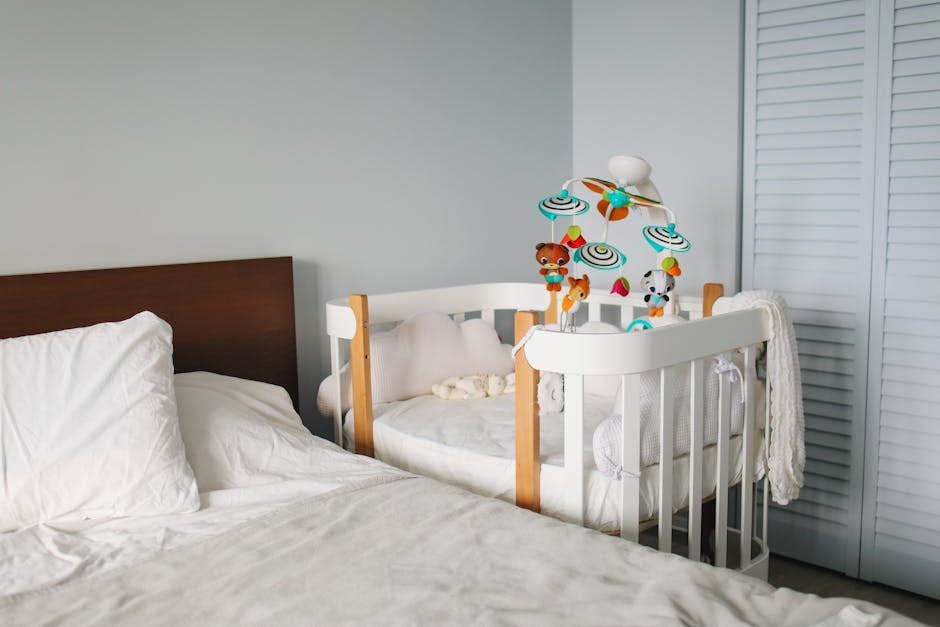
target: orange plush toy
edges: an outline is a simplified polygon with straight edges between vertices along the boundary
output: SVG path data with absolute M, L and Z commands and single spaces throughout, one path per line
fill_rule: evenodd
M 569 270 L 563 266 L 570 261 L 570 256 L 566 247 L 562 245 L 549 242 L 536 244 L 536 259 L 542 267 L 539 271 L 546 281 L 546 289 L 551 292 L 555 291 L 560 292 L 562 281 Z
M 570 285 L 568 293 L 563 297 L 562 306 L 564 317 L 562 326 L 563 330 L 573 330 L 574 326 L 574 314 L 579 310 L 581 303 L 587 299 L 590 293 L 590 282 L 588 277 L 585 273 L 579 280 L 572 277 L 567 278 Z

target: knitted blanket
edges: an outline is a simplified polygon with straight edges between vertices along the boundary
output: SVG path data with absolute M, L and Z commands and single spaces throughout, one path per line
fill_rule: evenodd
M 770 291 L 745 291 L 732 296 L 720 299 L 714 304 L 713 313 L 718 314 L 747 309 L 762 309 L 769 314 L 772 324 L 772 336 L 768 343 L 767 358 L 767 382 L 770 398 L 770 421 L 768 455 L 768 474 L 773 500 L 782 505 L 798 497 L 800 489 L 803 485 L 803 472 L 805 465 L 804 418 L 801 385 L 801 377 L 795 333 L 786 302 L 781 296 Z

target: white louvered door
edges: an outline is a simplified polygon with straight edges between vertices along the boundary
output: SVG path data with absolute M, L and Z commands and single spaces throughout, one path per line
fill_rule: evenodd
M 875 194 L 875 215 L 872 273 L 872 337 L 869 376 L 869 417 L 861 564 L 861 576 L 940 598 L 940 1 L 897 0 L 881 3 L 881 61 L 879 69 L 879 131 Z
M 866 110 L 866 90 L 870 88 L 866 52 L 867 33 L 865 1 L 823 2 L 807 0 L 754 0 L 746 8 L 744 195 L 742 288 L 772 289 L 784 295 L 790 305 L 797 333 L 803 377 L 807 451 L 805 486 L 799 499 L 784 508 L 771 508 L 770 543 L 772 551 L 853 574 L 858 572 L 865 409 L 871 209 L 871 194 L 865 194 L 867 125 L 873 113 Z
M 804 386 L 807 451 L 806 485 L 798 502 L 771 511 L 771 550 L 940 599 L 940 0 L 747 0 L 745 30 L 745 75 L 743 288 L 773 288 L 788 298 L 796 324 Z

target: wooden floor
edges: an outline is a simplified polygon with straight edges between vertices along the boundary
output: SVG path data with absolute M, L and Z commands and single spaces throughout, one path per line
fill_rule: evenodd
M 850 597 L 866 600 L 896 611 L 926 624 L 940 626 L 940 601 L 881 585 L 869 583 L 848 577 L 836 572 L 777 556 L 771 556 L 769 582 L 776 587 L 785 587 L 823 597 Z

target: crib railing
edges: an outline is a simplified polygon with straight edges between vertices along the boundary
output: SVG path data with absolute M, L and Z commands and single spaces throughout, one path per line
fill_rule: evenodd
M 675 368 L 689 368 L 692 377 L 690 474 L 688 520 L 689 557 L 699 559 L 703 532 L 716 525 L 716 564 L 727 563 L 727 546 L 730 456 L 730 383 L 724 374 L 719 384 L 720 408 L 717 471 L 720 479 L 713 497 L 703 494 L 702 481 L 704 377 L 707 359 L 712 355 L 744 346 L 748 389 L 753 390 L 755 346 L 768 338 L 767 322 L 759 312 L 742 312 L 710 318 L 712 304 L 723 292 L 721 284 L 706 284 L 702 297 L 677 295 L 678 306 L 691 323 L 627 334 L 603 335 L 561 333 L 542 329 L 534 332 L 525 349 L 517 353 L 516 378 L 517 431 L 516 444 L 517 504 L 538 511 L 540 482 L 539 428 L 537 398 L 538 370 L 565 373 L 565 469 L 568 491 L 567 518 L 584 524 L 583 405 L 584 375 L 621 375 L 624 392 L 623 468 L 630 474 L 622 483 L 621 536 L 636 540 L 641 530 L 659 524 L 659 550 L 670 551 L 673 527 L 673 449 L 671 445 L 675 410 L 671 387 Z M 559 299 L 537 283 L 491 283 L 367 296 L 355 295 L 326 303 L 326 321 L 336 399 L 343 398 L 339 373 L 346 342 L 349 346 L 353 377 L 356 452 L 373 456 L 370 345 L 370 326 L 402 321 L 416 312 L 437 311 L 462 321 L 469 312 L 493 322 L 498 311 L 516 312 L 517 339 L 534 324 L 557 322 Z M 641 372 L 660 370 L 660 409 L 659 520 L 639 521 L 640 421 L 637 399 Z M 742 571 L 753 567 L 751 541 L 756 524 L 753 487 L 757 429 L 754 421 L 753 394 L 748 395 L 743 440 L 740 538 Z M 641 295 L 609 296 L 599 291 L 592 294 L 587 306 L 588 320 L 615 319 L 623 329 L 635 318 L 647 312 Z M 333 415 L 336 442 L 343 444 L 342 411 L 338 402 Z M 766 558 L 766 479 L 762 537 L 755 538 Z M 715 505 L 715 518 L 703 516 L 703 499 Z
M 542 312 L 542 322 L 550 324 L 558 321 L 560 304 L 557 292 L 547 293 L 544 283 L 486 283 L 373 295 L 353 294 L 347 298 L 333 299 L 326 304 L 326 328 L 330 341 L 330 361 L 334 384 L 334 398 L 343 398 L 339 374 L 344 358 L 344 350 L 348 344 L 353 375 L 356 451 L 372 455 L 372 421 L 371 380 L 365 367 L 369 356 L 369 335 L 372 326 L 399 322 L 418 312 L 440 312 L 451 316 L 460 323 L 471 312 L 479 312 L 480 318 L 493 322 L 497 311 L 536 310 Z M 626 298 L 604 294 L 602 290 L 597 290 L 588 301 L 588 320 L 601 320 L 605 308 L 611 309 L 623 329 L 638 315 L 644 315 L 647 307 L 640 294 L 632 293 Z M 708 314 L 712 303 L 722 292 L 721 284 L 706 284 L 703 297 L 676 295 L 677 302 L 682 312 L 692 321 Z M 338 445 L 343 445 L 342 410 L 338 402 L 333 413 L 334 438 Z
M 353 405 L 355 421 L 355 451 L 362 454 L 373 456 L 371 378 L 369 368 L 371 326 L 400 322 L 418 312 L 440 312 L 451 316 L 458 322 L 464 321 L 466 314 L 479 312 L 481 318 L 493 323 L 497 311 L 540 310 L 548 304 L 542 315 L 546 324 L 556 322 L 559 308 L 557 293 L 547 294 L 543 284 L 529 283 L 489 283 L 373 295 L 354 294 L 345 299 L 334 299 L 326 303 L 326 327 L 330 342 L 330 359 L 336 399 L 342 399 L 342 388 L 339 374 L 343 360 L 343 342 L 348 342 L 353 381 Z M 343 446 L 342 413 L 341 403 L 337 402 L 333 412 L 334 439 L 338 445 Z
M 538 407 L 535 394 L 539 370 L 563 373 L 565 382 L 564 449 L 565 502 L 563 516 L 573 523 L 584 524 L 585 474 L 583 461 L 584 377 L 590 375 L 620 375 L 624 401 L 618 411 L 623 416 L 621 537 L 636 541 L 645 525 L 658 524 L 658 549 L 667 552 L 672 550 L 675 404 L 673 386 L 676 369 L 689 367 L 691 380 L 688 522 L 688 557 L 700 560 L 703 523 L 703 439 L 706 359 L 743 347 L 747 390 L 755 390 L 757 346 L 770 338 L 769 322 L 764 312 L 753 310 L 702 318 L 686 324 L 616 335 L 573 334 L 536 328 L 517 355 L 517 379 L 527 382 L 524 389 L 517 388 L 517 504 L 539 510 L 538 439 L 520 438 L 518 433 L 538 432 Z M 740 568 L 746 572 L 753 567 L 752 544 L 757 539 L 762 555 L 766 554 L 766 510 L 762 538 L 754 538 L 754 490 L 757 429 L 753 393 L 746 394 L 742 449 L 740 526 L 737 530 L 728 527 L 731 394 L 729 374 L 720 374 L 715 505 L 715 564 L 726 566 L 729 529 L 740 537 Z M 660 437 L 658 495 L 658 520 L 640 521 L 641 442 L 640 377 L 651 370 L 659 373 L 659 423 Z M 522 337 L 535 321 L 530 313 L 518 312 L 516 330 Z

